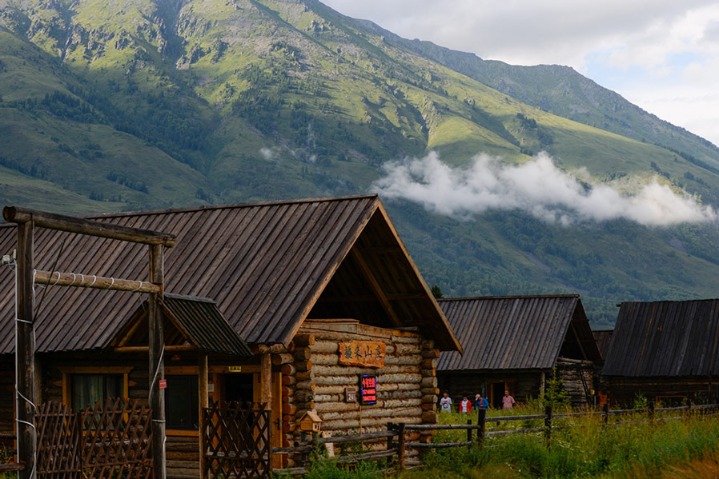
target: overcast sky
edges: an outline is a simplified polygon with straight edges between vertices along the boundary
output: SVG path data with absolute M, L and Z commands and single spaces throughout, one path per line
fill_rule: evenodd
M 368 19 L 405 38 L 427 40 L 448 48 L 477 54 L 480 58 L 497 60 L 516 65 L 558 64 L 569 66 L 601 85 L 618 93 L 633 103 L 669 122 L 682 127 L 719 145 L 719 3 L 715 0 L 506 0 L 499 2 L 492 0 L 322 0 L 325 4 L 350 17 Z

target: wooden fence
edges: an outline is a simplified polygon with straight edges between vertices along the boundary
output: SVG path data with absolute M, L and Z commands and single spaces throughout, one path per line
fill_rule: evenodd
M 201 435 L 202 445 L 201 467 L 202 477 L 211 478 L 229 477 L 236 478 L 271 478 L 270 435 L 270 412 L 263 403 L 216 402 L 203 409 L 203 415 Z
M 104 404 L 100 403 L 74 414 L 66 404 L 51 402 L 42 404 L 36 418 L 36 427 L 38 432 L 36 470 L 37 476 L 52 479 L 70 479 L 87 477 L 98 478 L 131 477 L 138 479 L 151 478 L 153 464 L 151 450 L 152 433 L 150 408 L 134 400 L 108 399 Z
M 610 422 L 619 423 L 631 415 L 636 420 L 647 421 L 674 418 L 691 413 L 714 414 L 719 413 L 719 404 L 665 408 L 655 408 L 651 402 L 646 409 L 628 409 L 610 410 L 606 405 L 602 410 L 571 413 L 554 414 L 551 407 L 547 407 L 544 414 L 495 416 L 487 418 L 487 409 L 478 409 L 476 425 L 471 418 L 464 424 L 388 424 L 387 431 L 337 437 L 320 437 L 316 432 L 310 439 L 297 443 L 292 447 L 276 448 L 272 450 L 273 454 L 288 454 L 301 457 L 304 466 L 275 470 L 274 474 L 299 475 L 307 473 L 312 450 L 321 452 L 328 444 L 345 444 L 349 443 L 364 444 L 386 440 L 386 448 L 369 452 L 344 454 L 335 458 L 338 464 L 351 464 L 367 460 L 388 459 L 386 469 L 406 469 L 405 454 L 408 449 L 434 449 L 464 447 L 483 447 L 487 438 L 494 438 L 517 434 L 541 434 L 547 447 L 551 447 L 552 431 L 572 427 L 561 423 L 562 419 L 596 417 L 607 426 Z M 412 431 L 431 433 L 450 430 L 466 430 L 465 440 L 450 442 L 408 442 L 405 437 Z M 513 423 L 523 423 L 518 427 L 512 427 Z

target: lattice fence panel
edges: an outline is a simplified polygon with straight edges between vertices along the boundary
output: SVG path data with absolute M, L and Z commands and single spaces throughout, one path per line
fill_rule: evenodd
M 114 478 L 133 478 L 140 479 L 152 477 L 152 417 L 150 408 L 135 400 L 119 399 L 109 399 L 103 404 L 99 403 L 75 415 L 66 404 L 49 402 L 42 405 L 36 419 L 38 434 L 38 448 L 37 475 L 47 479 Z
M 37 457 L 36 468 L 37 476 L 50 479 L 81 479 L 81 463 L 78 446 L 80 433 L 76 416 L 65 403 L 48 402 L 41 405 L 39 412 L 36 417 L 37 441 Z
M 203 432 L 205 449 L 204 456 L 203 477 L 210 479 L 225 477 L 248 478 L 262 478 L 271 476 L 270 447 L 270 413 L 263 404 L 225 402 L 214 403 L 208 408 L 203 409 Z
M 83 427 L 83 437 L 81 438 L 82 462 L 83 471 L 87 477 L 100 478 L 130 477 L 135 478 L 152 478 L 152 459 L 151 450 L 152 440 L 151 425 L 152 417 L 150 408 L 136 401 L 116 398 L 106 400 L 104 406 L 97 404 L 94 408 L 88 407 L 81 414 L 81 423 Z

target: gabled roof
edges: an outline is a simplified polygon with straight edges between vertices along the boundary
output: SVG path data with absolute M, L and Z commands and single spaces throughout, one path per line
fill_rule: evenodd
M 618 317 L 606 356 L 602 374 L 606 376 L 645 377 L 680 377 L 716 375 L 719 371 L 719 299 L 687 301 L 627 302 L 621 304 Z
M 253 355 L 251 350 L 224 318 L 214 302 L 208 299 L 169 294 L 165 294 L 160 303 L 160 308 L 163 316 L 172 327 L 173 331 L 169 331 L 166 324 L 164 334 L 166 344 L 188 344 L 206 352 L 248 357 Z M 130 332 L 142 329 L 139 340 L 134 339 L 146 347 L 148 343 L 147 328 L 147 319 L 148 301 L 141 304 L 128 325 Z M 117 346 L 125 346 L 123 339 L 133 339 L 131 334 L 123 335 Z
M 445 352 L 441 354 L 438 364 L 438 370 L 447 371 L 472 370 L 545 370 L 553 368 L 560 355 L 575 359 L 600 360 L 600 356 L 593 338 L 586 315 L 578 295 L 555 295 L 551 296 L 519 296 L 442 299 L 438 301 L 464 349 L 464 354 Z
M 276 202 L 95 216 L 91 219 L 176 235 L 176 246 L 165 249 L 164 262 L 167 293 L 211 299 L 233 329 L 249 344 L 289 344 L 305 318 L 354 317 L 388 326 L 417 327 L 443 350 L 459 350 L 459 344 L 442 312 L 403 245 L 376 195 L 359 197 Z M 108 347 L 146 296 L 127 292 L 36 286 L 37 308 L 36 347 L 42 352 L 92 349 Z M 148 281 L 148 251 L 146 246 L 37 228 L 35 234 L 35 268 Z M 12 352 L 14 347 L 14 276 L 10 267 L 0 267 L 0 344 L 0 353 Z M 0 226 L 0 252 L 7 254 L 16 247 L 16 229 L 13 224 Z

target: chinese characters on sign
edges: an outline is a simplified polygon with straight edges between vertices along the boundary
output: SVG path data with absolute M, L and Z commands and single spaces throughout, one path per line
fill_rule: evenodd
M 360 404 L 365 405 L 372 405 L 376 404 L 377 398 L 377 392 L 376 388 L 377 384 L 377 377 L 373 375 L 367 375 L 365 374 L 360 376 Z
M 385 362 L 386 343 L 378 341 L 352 341 L 339 343 L 339 364 L 351 366 L 372 367 L 379 368 L 384 366 Z

